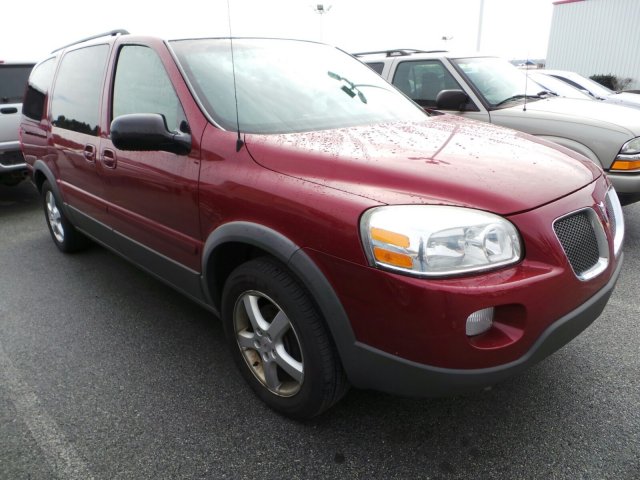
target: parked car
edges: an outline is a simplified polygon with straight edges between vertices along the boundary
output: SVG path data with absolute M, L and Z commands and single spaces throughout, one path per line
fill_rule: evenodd
M 640 116 L 637 110 L 621 106 L 559 97 L 552 95 L 507 61 L 499 58 L 473 55 L 457 55 L 440 51 L 428 52 L 412 50 L 390 50 L 355 55 L 365 63 L 382 69 L 382 76 L 423 107 L 445 111 L 466 117 L 512 128 L 552 141 L 582 154 L 604 169 L 618 192 L 628 202 L 640 200 Z
M 30 78 L 22 124 L 23 149 L 35 184 L 42 194 L 44 211 L 54 244 L 63 252 L 79 251 L 93 238 L 221 317 L 231 352 L 246 380 L 266 405 L 297 419 L 319 414 L 343 397 L 348 385 L 405 395 L 441 395 L 491 385 L 539 361 L 572 339 L 598 317 L 612 292 L 622 266 L 624 223 L 618 197 L 599 167 L 571 151 L 526 134 L 446 115 L 427 114 L 361 63 L 336 48 L 309 42 L 268 39 L 197 39 L 167 41 L 115 32 L 67 47 L 37 65 Z
M 582 76 L 575 72 L 567 71 L 544 69 L 538 73 L 550 76 L 560 80 L 584 92 L 593 98 L 604 102 L 622 105 L 635 108 L 640 108 L 640 96 L 631 92 L 617 92 L 608 88 L 593 80 Z
M 574 87 L 567 83 L 552 76 L 542 73 L 539 71 L 532 71 L 528 72 L 528 80 L 532 80 L 544 90 L 548 91 L 557 96 L 585 100 L 595 101 L 596 99 L 584 91 Z
M 26 164 L 20 149 L 18 134 L 20 122 L 20 115 L 22 99 L 24 95 L 28 77 L 34 64 L 28 63 L 4 62 L 0 60 L 0 184 L 9 185 L 15 185 L 26 177 Z

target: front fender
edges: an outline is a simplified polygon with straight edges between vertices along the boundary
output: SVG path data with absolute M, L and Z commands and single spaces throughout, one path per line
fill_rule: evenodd
M 535 135 L 539 138 L 555 143 L 579 153 L 588 158 L 597 165 L 603 168 L 602 163 L 596 154 L 589 148 L 583 144 L 576 141 L 567 138 L 554 136 L 544 135 Z

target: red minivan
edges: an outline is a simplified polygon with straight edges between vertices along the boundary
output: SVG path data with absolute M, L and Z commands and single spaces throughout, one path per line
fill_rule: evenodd
M 92 240 L 116 252 L 199 303 L 222 320 L 231 351 L 243 375 L 260 398 L 275 410 L 295 418 L 309 418 L 327 409 L 343 396 L 349 385 L 404 395 L 442 395 L 491 385 L 539 361 L 579 334 L 601 313 L 615 285 L 622 264 L 623 218 L 617 195 L 599 168 L 574 152 L 518 132 L 420 109 L 366 66 L 340 50 L 318 43 L 273 39 L 194 39 L 167 41 L 115 31 L 60 49 L 34 68 L 24 103 L 21 129 L 22 147 L 34 182 L 42 194 L 44 211 L 54 243 L 63 253 L 81 250 Z

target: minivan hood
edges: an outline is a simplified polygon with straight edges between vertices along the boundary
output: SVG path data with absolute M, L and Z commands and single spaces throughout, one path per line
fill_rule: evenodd
M 586 99 L 577 99 L 562 97 L 555 97 L 535 101 L 525 104 L 529 116 L 533 113 L 544 115 L 548 118 L 581 124 L 586 124 L 626 133 L 632 136 L 640 136 L 640 113 L 637 109 L 617 104 L 603 102 Z M 510 108 L 491 111 L 491 115 L 507 112 L 515 114 L 522 112 L 525 107 L 521 104 Z
M 594 181 L 602 171 L 591 162 L 571 151 L 520 132 L 448 115 L 437 115 L 418 123 L 397 123 L 300 133 L 268 135 L 247 134 L 245 139 L 248 151 L 257 163 L 271 170 L 369 198 L 385 204 L 448 204 L 472 207 L 505 215 L 531 209 L 571 193 Z

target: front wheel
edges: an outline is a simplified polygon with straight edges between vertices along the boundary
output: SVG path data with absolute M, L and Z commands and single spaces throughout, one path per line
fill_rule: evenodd
M 264 257 L 252 260 L 236 268 L 231 274 L 224 287 L 222 303 L 222 315 L 226 336 L 234 357 L 244 377 L 259 397 L 272 408 L 290 417 L 300 419 L 309 418 L 321 413 L 340 399 L 347 390 L 347 382 L 335 348 L 318 310 L 306 292 L 283 265 L 272 259 Z
M 62 211 L 60 202 L 48 181 L 45 181 L 42 186 L 43 205 L 46 221 L 53 240 L 55 244 L 62 252 L 69 253 L 81 250 L 88 246 L 89 240 L 71 224 Z

